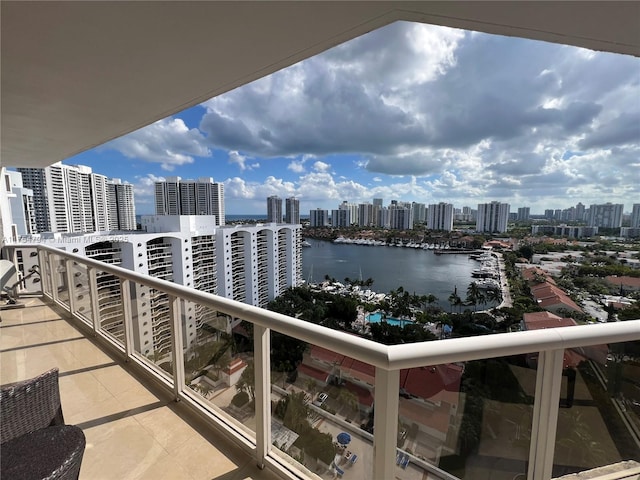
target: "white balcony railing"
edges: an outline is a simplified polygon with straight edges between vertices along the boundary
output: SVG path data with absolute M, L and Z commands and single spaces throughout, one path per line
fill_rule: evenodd
M 272 444 L 271 429 L 271 398 L 272 390 L 270 358 L 272 330 L 375 367 L 373 454 L 369 478 L 396 479 L 399 399 L 398 390 L 401 370 L 517 355 L 536 354 L 537 366 L 528 451 L 526 478 L 530 480 L 549 480 L 552 476 L 565 350 L 595 345 L 616 344 L 640 339 L 640 320 L 550 329 L 389 346 L 228 299 L 157 279 L 45 246 L 38 246 L 43 293 L 64 307 L 76 319 L 91 327 L 101 341 L 116 347 L 134 367 L 148 374 L 149 378 L 173 390 L 176 400 L 182 401 L 205 420 L 254 453 L 259 466 L 268 466 L 286 476 L 316 478 L 315 474 L 290 459 L 285 460 Z M 249 432 L 200 399 L 188 386 L 185 367 L 184 319 L 180 311 L 185 302 L 253 324 L 253 354 L 255 373 L 255 433 Z M 134 320 L 131 298 L 135 298 L 135 288 L 148 287 L 168 295 L 170 326 L 171 358 L 156 352 L 157 361 L 169 364 L 172 375 L 158 372 L 138 350 L 134 336 Z M 97 299 L 96 272 L 108 272 L 119 279 L 124 321 L 124 339 L 121 345 L 101 330 L 101 317 L 97 302 L 91 300 L 91 315 L 85 317 L 75 309 L 77 286 L 64 276 L 72 276 L 71 261 L 86 267 L 91 299 Z M 425 461 L 420 465 L 434 476 L 444 479 L 457 478 Z M 57 272 L 55 267 L 61 261 L 67 264 L 66 272 Z M 64 302 L 59 301 L 60 289 L 69 289 L 63 296 Z

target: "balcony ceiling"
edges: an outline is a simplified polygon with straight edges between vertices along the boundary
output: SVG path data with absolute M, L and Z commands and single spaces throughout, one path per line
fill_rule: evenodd
M 1 161 L 4 166 L 47 166 L 288 66 L 369 31 L 398 20 L 408 20 L 568 44 L 592 49 L 640 56 L 640 3 L 636 2 L 208 2 L 26 2 L 1 1 Z

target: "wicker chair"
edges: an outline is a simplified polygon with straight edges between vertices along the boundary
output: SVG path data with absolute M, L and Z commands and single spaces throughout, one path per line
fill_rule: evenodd
M 61 406 L 58 379 L 58 369 L 53 369 L 34 378 L 2 386 L 0 390 L 0 477 L 16 479 L 74 479 L 78 478 L 86 441 L 82 430 L 78 427 L 65 425 Z

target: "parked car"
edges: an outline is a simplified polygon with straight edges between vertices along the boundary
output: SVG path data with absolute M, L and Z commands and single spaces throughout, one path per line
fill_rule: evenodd
M 316 402 L 313 403 L 317 406 L 322 406 L 324 402 L 328 399 L 328 394 L 322 392 L 318 394 Z

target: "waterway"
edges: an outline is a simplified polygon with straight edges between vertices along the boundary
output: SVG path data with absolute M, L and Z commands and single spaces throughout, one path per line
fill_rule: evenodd
M 448 298 L 456 288 L 460 298 L 465 299 L 467 289 L 472 280 L 471 271 L 479 266 L 478 262 L 463 254 L 436 255 L 433 251 L 400 247 L 348 245 L 310 239 L 311 248 L 302 248 L 303 277 L 306 281 L 322 282 L 326 274 L 342 283 L 347 276 L 351 279 L 370 278 L 374 280 L 371 290 L 381 293 L 387 293 L 401 286 L 411 294 L 425 295 L 432 294 L 438 298 L 438 303 L 442 308 L 449 309 Z

